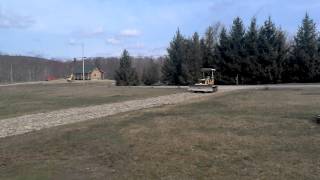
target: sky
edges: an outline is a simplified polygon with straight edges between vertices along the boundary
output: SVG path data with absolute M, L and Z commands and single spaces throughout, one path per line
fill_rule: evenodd
M 4 54 L 38 56 L 49 58 L 70 58 L 82 56 L 81 44 L 84 44 L 84 54 L 88 57 L 102 57 L 119 56 L 124 48 L 129 50 L 130 54 L 136 56 L 158 56 L 166 54 L 166 50 L 178 27 L 185 36 L 190 36 L 196 31 L 202 35 L 208 26 L 220 22 L 227 27 L 231 25 L 234 18 L 239 15 L 247 26 L 253 16 L 257 17 L 259 25 L 270 15 L 275 23 L 287 32 L 289 36 L 293 36 L 307 11 L 317 24 L 320 24 L 320 0 L 314 0 L 190 0 L 163 0 L 159 1 L 151 0 L 25 0 L 0 0 L 0 52 Z

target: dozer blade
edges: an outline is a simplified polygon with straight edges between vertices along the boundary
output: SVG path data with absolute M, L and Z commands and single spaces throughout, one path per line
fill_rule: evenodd
M 189 89 L 188 90 L 192 92 L 196 92 L 211 93 L 215 92 L 219 89 L 218 88 L 217 86 L 207 85 L 196 85 L 192 86 L 189 86 Z

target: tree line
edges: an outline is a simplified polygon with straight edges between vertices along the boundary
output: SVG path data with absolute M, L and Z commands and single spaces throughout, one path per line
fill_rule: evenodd
M 241 18 L 235 18 L 232 25 L 228 31 L 223 25 L 210 26 L 206 31 L 204 36 L 200 38 L 198 32 L 194 33 L 192 37 L 187 38 L 181 34 L 179 29 L 168 47 L 168 54 L 164 62 L 162 69 L 162 81 L 167 84 L 176 85 L 187 85 L 195 83 L 201 77 L 200 68 L 213 68 L 217 69 L 216 79 L 219 84 L 258 84 L 281 83 L 287 83 L 296 82 L 300 83 L 319 82 L 320 78 L 320 38 L 314 21 L 306 14 L 293 40 L 289 40 L 285 32 L 279 27 L 277 27 L 270 17 L 260 27 L 257 23 L 256 17 L 252 19 L 250 25 L 246 28 Z
M 38 81 L 42 81 L 46 80 L 50 77 L 61 78 L 67 75 L 69 71 L 68 63 L 58 61 L 50 60 L 44 58 L 30 57 L 22 56 L 18 56 L 0 55 L 0 83 L 12 83 L 19 82 Z
M 67 61 L 57 60 L 35 57 L 7 55 L 0 55 L 0 83 L 30 82 L 31 81 L 43 81 L 47 80 L 51 78 L 57 79 L 69 77 L 75 68 L 75 67 L 82 66 L 82 60 L 70 61 L 72 60 Z M 157 83 L 160 81 L 161 72 L 160 71 L 164 58 L 162 57 L 155 58 L 149 57 L 130 57 L 130 65 L 134 70 L 137 75 L 138 80 L 136 84 L 144 84 L 149 85 Z M 85 65 L 94 65 L 98 67 L 105 72 L 105 79 L 114 79 L 117 72 L 120 66 L 120 57 L 95 57 L 93 58 L 89 58 L 85 60 Z

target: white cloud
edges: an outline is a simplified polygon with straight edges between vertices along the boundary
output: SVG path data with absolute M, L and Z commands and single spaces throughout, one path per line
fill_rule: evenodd
M 28 16 L 19 15 L 17 14 L 5 11 L 2 10 L 0 6 L 0 28 L 10 29 L 12 28 L 23 29 L 28 28 L 35 24 L 35 20 L 32 17 Z
M 119 39 L 115 38 L 108 38 L 106 41 L 108 44 L 117 45 L 121 43 L 121 41 Z
M 124 29 L 126 30 L 122 30 L 120 33 L 121 36 L 128 37 L 136 37 L 141 35 L 141 32 L 139 30 L 135 29 Z

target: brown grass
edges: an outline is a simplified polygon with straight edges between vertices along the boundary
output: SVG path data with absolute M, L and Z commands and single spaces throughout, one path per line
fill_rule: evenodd
M 319 113 L 320 101 L 320 96 L 313 94 L 319 90 L 279 90 L 257 91 L 244 91 L 229 95 L 210 98 L 206 101 L 176 106 L 170 106 L 123 114 L 90 122 L 49 129 L 21 136 L 0 139 L 0 179 L 166 179 L 317 179 L 320 175 L 320 127 L 312 121 L 313 116 Z
M 0 119 L 14 117 L 34 113 L 45 112 L 67 108 L 88 106 L 137 99 L 165 95 L 181 92 L 183 90 L 173 89 L 161 89 L 143 88 L 145 89 L 122 87 L 115 87 L 110 85 L 110 83 L 100 83 L 89 83 L 85 84 L 81 83 L 62 84 L 24 85 L 5 87 L 0 87 Z

